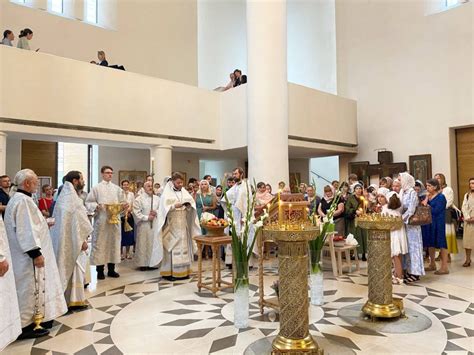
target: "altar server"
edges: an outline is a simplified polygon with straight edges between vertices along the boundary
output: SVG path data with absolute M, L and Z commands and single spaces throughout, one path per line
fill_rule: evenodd
M 61 284 L 48 226 L 46 221 L 31 197 L 38 187 L 38 177 L 31 169 L 23 169 L 16 174 L 14 181 L 18 187 L 17 191 L 10 200 L 5 212 L 5 225 L 11 252 L 13 270 L 15 278 L 22 328 L 23 326 L 22 338 L 32 338 L 48 334 L 48 330 L 34 331 L 33 317 L 36 311 L 44 316 L 44 322 L 49 322 L 48 326 L 52 326 L 52 320 L 67 312 L 67 308 Z M 37 292 L 39 297 L 34 297 Z
M 157 213 L 159 205 L 159 198 L 154 195 L 152 182 L 148 181 L 144 183 L 144 192 L 133 202 L 133 214 L 135 221 L 136 234 L 135 255 L 135 260 L 138 267 L 143 271 L 153 269 L 160 263 L 163 257 L 163 246 L 159 234 L 159 228 L 157 218 Z
M 87 264 L 87 238 L 92 232 L 92 226 L 88 218 L 86 209 L 81 198 L 79 197 L 78 192 L 83 190 L 84 182 L 82 174 L 78 171 L 69 171 L 65 177 L 65 182 L 62 190 L 57 199 L 53 215 L 55 219 L 55 224 L 51 229 L 51 236 L 60 275 L 63 290 L 67 304 L 69 308 L 82 308 L 87 307 L 85 293 L 84 294 L 85 275 Z
M 12 261 L 8 242 L 3 220 L 0 215 L 0 351 L 2 351 L 6 346 L 17 338 L 21 332 L 21 323 L 14 277 L 11 265 Z
M 100 280 L 105 279 L 104 269 L 104 265 L 108 264 L 108 271 L 107 276 L 117 278 L 120 276 L 115 270 L 115 264 L 120 263 L 121 259 L 121 223 L 113 224 L 109 222 L 109 216 L 106 205 L 111 204 L 122 204 L 122 211 L 129 207 L 125 201 L 122 189 L 118 186 L 111 182 L 113 174 L 113 169 L 109 166 L 102 166 L 101 171 L 103 180 L 97 185 L 92 188 L 86 200 L 86 206 L 89 212 L 95 213 L 94 220 L 90 260 L 92 265 L 96 265 L 97 277 Z
M 193 254 L 197 252 L 197 248 L 195 243 L 192 239 L 193 236 L 201 234 L 201 231 L 197 215 L 196 206 L 195 202 L 191 195 L 183 188 L 184 181 L 180 173 L 174 173 L 171 178 L 171 181 L 165 185 L 161 198 L 158 213 L 158 220 L 159 236 L 163 241 L 164 252 L 161 270 L 161 274 L 164 278 L 172 280 L 179 279 L 188 278 L 191 273 L 191 264 L 193 260 Z

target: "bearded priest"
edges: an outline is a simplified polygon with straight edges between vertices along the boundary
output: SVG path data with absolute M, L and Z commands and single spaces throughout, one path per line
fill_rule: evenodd
M 159 228 L 157 218 L 157 213 L 159 205 L 159 198 L 154 195 L 153 186 L 153 182 L 147 181 L 143 187 L 144 191 L 134 200 L 133 207 L 133 214 L 135 222 L 136 233 L 134 261 L 141 271 L 151 270 L 156 268 L 163 258 L 163 247 L 159 233 Z
M 69 309 L 86 308 L 84 288 L 85 281 L 84 281 L 87 264 L 87 238 L 91 234 L 93 229 L 87 215 L 87 211 L 82 200 L 77 193 L 84 188 L 84 182 L 82 173 L 78 171 L 71 171 L 66 174 L 63 188 L 58 196 L 53 214 L 55 220 L 55 224 L 50 231 L 61 280 L 63 292 Z
M 191 195 L 183 188 L 184 181 L 182 175 L 178 173 L 173 173 L 171 180 L 165 186 L 160 201 L 158 217 L 159 238 L 163 239 L 164 253 L 161 269 L 161 275 L 166 279 L 171 280 L 184 279 L 189 278 L 191 271 L 191 264 L 193 260 L 193 256 L 197 251 L 196 244 L 192 238 L 193 236 L 200 235 L 201 231 L 197 215 L 196 206 L 195 202 Z
M 11 265 L 11 258 L 9 246 L 3 220 L 0 214 L 0 321 L 0 352 L 10 343 L 15 340 L 21 334 L 21 325 L 17 295 L 13 271 Z
M 18 189 L 9 201 L 5 213 L 5 225 L 10 248 L 21 317 L 22 333 L 19 338 L 35 338 L 50 333 L 45 329 L 34 330 L 34 314 L 42 314 L 45 328 L 50 328 L 54 319 L 67 312 L 67 308 L 61 284 L 49 230 L 48 224 L 31 196 L 38 189 L 38 177 L 31 169 L 25 169 L 18 172 L 15 177 L 14 182 Z

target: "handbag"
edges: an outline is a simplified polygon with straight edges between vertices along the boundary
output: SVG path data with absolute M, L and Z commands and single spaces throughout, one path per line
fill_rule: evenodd
M 431 224 L 432 222 L 432 217 L 431 208 L 432 207 L 428 206 L 419 205 L 418 207 L 417 205 L 415 212 L 409 219 L 408 225 L 424 225 Z

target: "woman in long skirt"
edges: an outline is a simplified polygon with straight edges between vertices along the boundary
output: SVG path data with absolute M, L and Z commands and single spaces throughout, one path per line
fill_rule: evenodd
M 464 218 L 464 227 L 463 242 L 463 246 L 465 250 L 465 261 L 462 267 L 469 267 L 471 264 L 471 251 L 474 246 L 474 178 L 469 179 L 469 191 L 465 195 L 463 201 L 462 210 Z
M 420 226 L 409 224 L 409 220 L 414 214 L 419 201 L 416 191 L 414 190 L 415 184 L 415 179 L 409 174 L 405 172 L 400 174 L 399 178 L 402 188 L 402 205 L 403 209 L 402 218 L 405 224 L 408 247 L 408 253 L 403 258 L 405 274 L 404 281 L 407 283 L 417 281 L 425 274 L 423 256 L 423 246 L 422 235 Z

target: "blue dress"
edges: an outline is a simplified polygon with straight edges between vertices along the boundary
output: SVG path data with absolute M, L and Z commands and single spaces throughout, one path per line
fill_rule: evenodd
M 428 201 L 428 203 L 431 207 L 432 219 L 432 223 L 427 226 L 427 247 L 433 247 L 438 249 L 443 248 L 447 249 L 446 230 L 445 218 L 446 200 L 445 196 L 439 192 L 434 198 Z
M 416 191 L 412 188 L 411 188 L 403 192 L 402 199 L 402 203 L 403 211 L 402 218 L 405 224 L 408 247 L 408 254 L 403 255 L 403 267 L 409 274 L 420 276 L 425 274 L 423 256 L 423 243 L 421 230 L 420 226 L 410 225 L 408 223 L 409 219 L 414 214 L 419 201 Z

